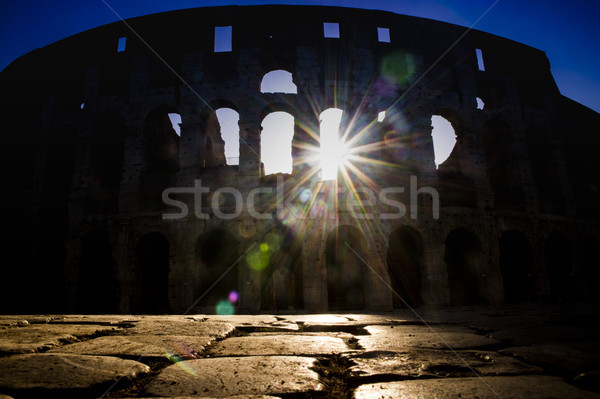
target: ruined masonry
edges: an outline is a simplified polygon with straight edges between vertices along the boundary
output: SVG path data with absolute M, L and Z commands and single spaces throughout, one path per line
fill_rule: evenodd
M 544 52 L 491 34 L 454 25 L 380 11 L 312 6 L 230 6 L 176 11 L 130 19 L 83 32 L 22 56 L 0 73 L 4 200 L 2 312 L 7 313 L 61 312 L 104 313 L 211 313 L 384 311 L 404 307 L 598 300 L 599 182 L 595 161 L 600 142 L 598 114 L 559 94 Z M 321 113 L 333 108 L 343 112 L 339 130 L 350 144 L 348 161 L 335 180 L 321 180 L 320 139 Z M 293 139 L 280 153 L 291 154 L 291 173 L 268 173 L 260 149 L 268 145 L 262 122 L 276 111 L 294 117 Z M 457 141 L 448 159 L 435 168 L 431 117 L 439 115 L 451 123 Z M 228 156 L 217 111 L 228 107 L 239 116 L 239 157 Z M 295 92 L 271 92 L 261 89 L 273 72 L 290 76 Z

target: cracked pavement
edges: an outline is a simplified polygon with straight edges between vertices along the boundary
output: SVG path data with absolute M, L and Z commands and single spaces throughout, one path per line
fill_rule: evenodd
M 598 306 L 579 304 L 419 309 L 420 318 L 408 310 L 379 314 L 202 315 L 179 316 L 119 315 L 0 315 L 0 397 L 132 398 L 136 397 L 341 398 L 523 398 L 600 398 L 600 330 Z

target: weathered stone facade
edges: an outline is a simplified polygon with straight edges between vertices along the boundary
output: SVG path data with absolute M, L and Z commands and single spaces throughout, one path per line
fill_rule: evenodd
M 599 243 L 598 212 L 600 178 L 594 172 L 600 115 L 560 95 L 544 52 L 492 35 L 444 23 L 385 12 L 331 7 L 289 6 L 235 6 L 183 10 L 137 18 L 84 32 L 20 57 L 0 73 L 6 192 L 5 252 L 19 255 L 3 265 L 4 312 L 213 312 L 217 303 L 233 294 L 236 312 L 279 311 L 387 310 L 402 306 L 434 306 L 554 300 L 591 300 L 600 281 L 596 251 Z M 342 124 L 362 156 L 339 182 L 319 180 L 315 158 L 321 111 L 335 107 L 344 110 Z M 265 175 L 261 160 L 261 122 L 269 113 L 282 110 L 294 116 L 293 174 Z M 227 164 L 214 110 L 226 106 L 239 112 L 240 142 L 239 165 Z M 435 169 L 431 117 L 439 114 L 451 122 L 458 140 L 449 159 Z M 261 93 L 262 78 L 273 69 L 291 72 L 298 94 Z M 202 195 L 174 194 L 170 198 L 185 202 L 189 211 L 186 217 L 165 220 L 179 209 L 162 201 L 163 189 L 193 187 L 197 180 L 211 191 Z M 214 52 L 215 27 L 232 26 L 232 51 Z M 351 186 L 371 188 L 377 197 L 358 195 L 362 206 L 341 206 L 353 195 Z M 323 22 L 339 23 L 339 38 L 323 37 Z M 167 114 L 178 113 L 182 120 L 180 137 L 171 127 Z M 240 210 L 231 189 L 238 190 L 245 202 Z M 390 40 L 378 38 L 378 28 L 389 28 Z M 479 68 L 475 49 L 481 49 L 486 66 Z M 117 40 L 126 36 L 125 51 L 117 51 Z M 257 198 L 256 215 L 245 205 Z M 381 189 L 404 188 L 388 192 L 382 201 Z M 405 208 L 402 217 L 388 216 Z M 486 105 L 480 110 L 476 98 Z

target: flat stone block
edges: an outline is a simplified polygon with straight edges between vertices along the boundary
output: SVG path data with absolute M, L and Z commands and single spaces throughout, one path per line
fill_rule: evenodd
M 600 398 L 600 394 L 585 391 L 568 384 L 558 377 L 540 376 L 520 376 L 510 377 L 457 378 L 414 380 L 410 381 L 366 384 L 357 388 L 354 395 L 355 399 L 394 398 L 422 398 L 451 399 L 460 398 L 497 399 L 520 399 L 524 398 L 533 399 L 595 398 Z
M 235 337 L 229 338 L 219 342 L 215 346 L 211 347 L 208 353 L 213 356 L 252 356 L 259 355 L 263 356 L 268 355 L 294 355 L 315 356 L 349 352 L 350 350 L 341 338 L 326 336 L 300 335 L 277 335 L 253 336 Z
M 210 358 L 184 361 L 168 367 L 159 374 L 146 388 L 146 394 L 153 396 L 165 396 L 228 397 L 234 395 L 274 395 L 287 393 L 316 391 L 321 389 L 317 373 L 310 369 L 315 361 L 314 358 L 279 356 L 266 357 L 261 355 L 250 357 Z
M 357 336 L 360 344 L 363 348 L 369 351 L 382 351 L 403 352 L 409 347 L 439 349 L 468 349 L 486 347 L 491 345 L 500 344 L 500 341 L 482 336 L 474 333 L 465 327 L 464 326 L 432 326 L 433 330 L 425 326 L 371 326 L 365 327 L 371 335 L 367 336 Z
M 183 336 L 168 336 L 130 335 L 128 336 L 105 336 L 83 342 L 72 344 L 49 351 L 49 353 L 68 353 L 94 355 L 127 356 L 168 357 L 174 355 L 182 359 L 196 359 L 215 338 L 209 337 Z
M 510 375 L 542 373 L 543 369 L 523 363 L 512 357 L 486 351 L 459 351 L 455 354 L 453 351 L 418 349 L 397 353 L 387 352 L 366 353 L 351 358 L 356 365 L 351 367 L 351 371 L 360 376 L 389 375 L 397 375 L 413 377 L 433 376 L 456 377 L 468 377 L 478 375 Z
M 55 324 L 36 324 L 19 327 L 11 327 L 6 329 L 0 330 L 0 352 L 11 353 L 31 353 L 56 347 L 63 344 L 77 341 L 78 337 L 87 336 L 98 333 L 106 333 L 116 331 L 123 331 L 123 329 L 111 326 L 89 325 Z
M 126 330 L 126 334 L 147 335 L 189 336 L 209 336 L 222 338 L 231 333 L 235 328 L 233 324 L 221 321 L 200 321 L 192 319 L 188 319 L 163 317 L 147 317 L 136 323 L 135 326 Z
M 544 368 L 548 368 L 554 371 L 558 370 L 570 373 L 580 371 L 584 371 L 597 368 L 600 364 L 600 343 L 585 343 L 575 344 L 547 344 L 515 347 L 505 348 L 499 352 L 513 355 L 531 362 Z
M 18 390 L 25 389 L 89 389 L 99 384 L 115 381 L 120 378 L 134 378 L 140 373 L 148 373 L 151 369 L 144 364 L 131 360 L 126 360 L 114 357 L 42 353 L 44 354 L 23 354 L 0 358 L 0 389 Z

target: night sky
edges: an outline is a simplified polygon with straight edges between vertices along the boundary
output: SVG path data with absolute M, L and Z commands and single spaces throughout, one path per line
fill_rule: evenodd
M 545 51 L 551 63 L 553 75 L 562 94 L 600 112 L 600 2 L 593 0 L 548 1 L 536 0 L 500 0 L 474 28 L 511 39 Z M 11 1 L 4 0 L 0 4 L 0 69 L 4 69 L 11 61 L 34 49 L 88 29 L 116 21 L 119 19 L 102 0 L 64 1 L 19 0 Z M 125 1 L 105 0 L 121 17 L 128 18 L 176 9 L 222 5 L 284 4 L 329 5 L 385 10 L 401 14 L 413 15 L 452 23 L 470 27 L 496 0 L 368 0 L 278 1 L 271 2 L 254 0 L 240 1 L 145 0 Z

